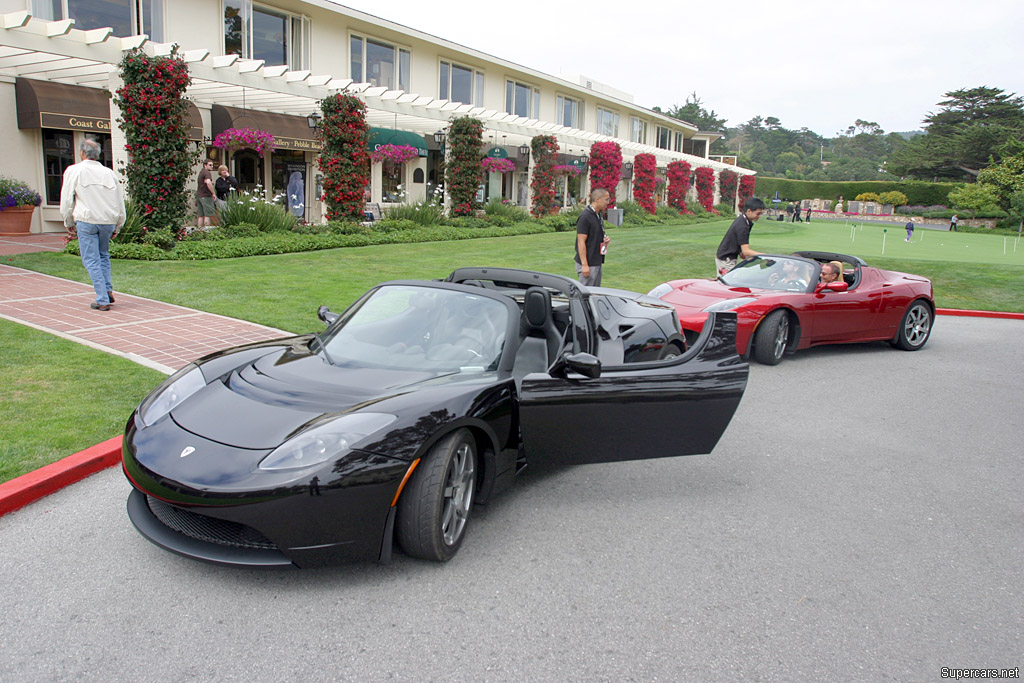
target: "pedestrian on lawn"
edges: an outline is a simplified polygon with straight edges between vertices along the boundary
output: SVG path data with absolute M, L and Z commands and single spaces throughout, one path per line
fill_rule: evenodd
M 604 224 L 601 214 L 610 204 L 610 193 L 605 188 L 595 188 L 590 195 L 590 204 L 581 212 L 577 221 L 577 232 L 575 266 L 580 284 L 597 287 L 601 285 L 602 269 L 610 239 L 604 232 Z
M 114 171 L 98 162 L 103 148 L 94 140 L 84 139 L 80 145 L 80 161 L 64 170 L 61 194 L 60 209 L 66 227 L 75 227 L 77 232 L 81 259 L 92 281 L 96 299 L 89 306 L 95 310 L 108 311 L 114 302 L 109 251 L 110 240 L 125 223 L 126 211 L 122 187 Z

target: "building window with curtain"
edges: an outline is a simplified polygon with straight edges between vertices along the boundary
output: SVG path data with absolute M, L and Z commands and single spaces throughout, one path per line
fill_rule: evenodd
M 400 47 L 372 38 L 356 35 L 350 35 L 350 76 L 354 81 L 409 92 L 411 53 L 408 49 Z
M 671 148 L 672 131 L 668 127 L 656 126 L 656 147 L 663 149 L 670 150 Z
M 647 138 L 648 122 L 635 117 L 631 117 L 630 124 L 630 141 L 643 144 L 647 144 Z
M 476 106 L 483 106 L 483 88 L 484 76 L 482 72 L 452 62 L 440 60 L 439 98 Z
M 294 70 L 308 68 L 309 20 L 305 17 L 245 0 L 224 0 L 224 54 L 235 54 L 248 59 L 262 59 L 268 67 L 284 65 Z
M 582 129 L 583 123 L 581 114 L 583 110 L 582 103 L 578 100 L 560 95 L 556 99 L 556 113 L 555 122 L 561 125 L 573 128 Z
M 539 119 L 540 97 L 540 89 L 512 80 L 506 80 L 506 113 L 527 118 Z
M 596 133 L 613 137 L 618 137 L 619 119 L 619 114 L 602 108 L 597 108 L 597 118 Z
M 88 30 L 111 27 L 115 36 L 122 37 L 145 34 L 153 41 L 164 42 L 164 0 L 32 0 L 31 5 L 32 15 L 37 18 L 52 21 L 68 19 L 75 19 L 75 29 Z

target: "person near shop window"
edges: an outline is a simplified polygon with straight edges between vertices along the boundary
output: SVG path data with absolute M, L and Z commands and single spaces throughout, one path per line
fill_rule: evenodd
M 86 139 L 80 144 L 80 161 L 64 170 L 61 194 L 60 209 L 66 227 L 76 227 L 81 258 L 93 284 L 96 298 L 89 306 L 94 310 L 108 311 L 114 302 L 109 250 L 110 240 L 126 222 L 126 211 L 123 190 L 114 171 L 98 162 L 103 151 L 100 145 L 94 141 Z
M 197 211 L 198 217 L 197 228 L 212 226 L 212 219 L 216 212 L 215 199 L 215 187 L 212 178 L 214 163 L 213 159 L 206 159 L 198 176 L 197 199 Z
M 238 191 L 239 187 L 237 179 L 231 175 L 227 166 L 222 164 L 218 169 L 218 177 L 215 183 L 216 203 L 216 208 L 221 210 L 226 208 L 227 201 L 230 195 Z

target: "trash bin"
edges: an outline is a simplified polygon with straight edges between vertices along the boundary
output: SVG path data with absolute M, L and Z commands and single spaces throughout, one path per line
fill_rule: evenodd
M 607 215 L 606 222 L 611 225 L 618 226 L 622 226 L 624 211 L 620 208 L 608 208 L 606 211 Z

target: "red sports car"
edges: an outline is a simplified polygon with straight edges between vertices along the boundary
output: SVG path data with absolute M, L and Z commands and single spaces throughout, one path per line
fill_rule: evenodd
M 746 358 L 751 352 L 759 363 L 771 365 L 779 363 L 784 355 L 816 345 L 884 340 L 903 350 L 914 351 L 923 347 L 929 338 L 935 314 L 931 281 L 923 277 L 871 267 L 858 257 L 834 253 L 805 251 L 789 255 L 763 254 L 737 264 L 732 270 L 714 280 L 704 279 L 677 280 L 659 285 L 648 294 L 675 306 L 687 343 L 692 343 L 701 332 L 709 312 L 733 310 L 738 314 L 737 351 Z M 826 284 L 820 282 L 822 265 L 832 260 L 842 264 L 842 279 Z

